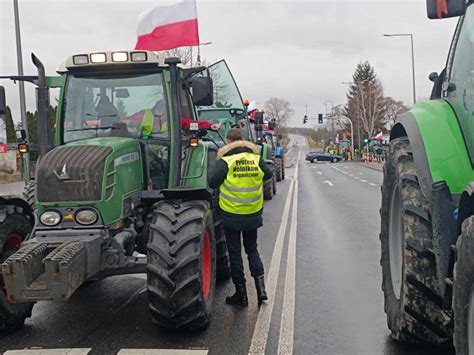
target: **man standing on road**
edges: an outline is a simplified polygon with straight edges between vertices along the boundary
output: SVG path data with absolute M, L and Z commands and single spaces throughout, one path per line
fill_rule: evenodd
M 271 179 L 273 175 L 272 171 L 260 157 L 259 150 L 255 144 L 244 140 L 240 129 L 233 128 L 229 131 L 227 137 L 227 145 L 221 148 L 218 153 L 218 160 L 216 166 L 209 179 L 210 188 L 220 188 L 219 204 L 220 212 L 224 225 L 231 266 L 231 275 L 236 290 L 234 295 L 226 298 L 226 303 L 233 305 L 248 306 L 248 301 L 241 249 L 241 234 L 243 238 L 243 244 L 248 258 L 250 271 L 255 280 L 258 300 L 259 304 L 268 299 L 264 283 L 264 268 L 257 249 L 257 229 L 263 225 L 262 217 L 263 203 L 263 180 Z

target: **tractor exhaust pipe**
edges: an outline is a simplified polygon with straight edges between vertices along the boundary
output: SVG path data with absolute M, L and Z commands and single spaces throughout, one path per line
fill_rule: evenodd
M 52 149 L 52 124 L 50 120 L 50 108 L 49 89 L 46 85 L 45 69 L 43 63 L 32 53 L 31 55 L 33 63 L 37 67 L 38 75 L 36 92 L 37 110 L 37 121 L 38 123 L 37 138 L 39 150 L 39 159 L 41 159 L 48 151 Z

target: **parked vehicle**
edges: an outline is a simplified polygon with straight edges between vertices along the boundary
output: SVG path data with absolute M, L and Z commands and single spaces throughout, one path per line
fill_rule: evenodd
M 320 161 L 325 161 L 334 163 L 342 161 L 343 159 L 341 156 L 328 153 L 329 152 L 319 151 L 314 151 L 316 152 L 311 152 L 307 153 L 305 160 L 309 161 L 312 163 Z

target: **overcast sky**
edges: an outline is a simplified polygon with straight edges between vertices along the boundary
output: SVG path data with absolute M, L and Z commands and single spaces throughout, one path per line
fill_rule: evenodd
M 210 60 L 226 59 L 238 83 L 243 97 L 263 103 L 269 97 L 282 97 L 288 99 L 296 112 L 290 124 L 301 127 L 306 104 L 309 104 L 309 114 L 314 117 L 325 109 L 324 102 L 331 99 L 335 105 L 344 103 L 347 86 L 340 83 L 350 80 L 358 62 L 367 60 L 373 65 L 385 88 L 385 94 L 411 104 L 412 98 L 410 41 L 408 37 L 396 38 L 384 38 L 383 33 L 414 33 L 415 39 L 416 90 L 418 98 L 428 98 L 432 86 L 427 77 L 433 71 L 440 71 L 444 65 L 457 19 L 434 21 L 427 20 L 424 0 L 372 1 L 268 1 L 215 1 L 197 0 L 201 42 L 212 41 L 212 45 L 202 47 L 202 56 Z M 34 52 L 45 64 L 49 76 L 70 55 L 87 51 L 133 49 L 136 39 L 137 14 L 163 1 L 116 1 L 106 0 L 84 1 L 77 0 L 39 1 L 19 0 L 24 70 L 26 74 L 36 74 L 29 53 Z M 12 0 L 0 0 L 0 75 L 17 74 Z M 8 104 L 13 108 L 15 120 L 19 118 L 18 87 L 6 82 Z M 33 86 L 27 84 L 27 109 L 35 110 Z

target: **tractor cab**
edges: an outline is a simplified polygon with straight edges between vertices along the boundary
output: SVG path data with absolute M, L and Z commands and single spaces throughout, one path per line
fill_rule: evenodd
M 232 128 L 241 128 L 245 139 L 252 141 L 253 139 L 251 128 L 245 106 L 238 87 L 224 59 L 209 67 L 210 75 L 212 79 L 214 87 L 214 103 L 210 106 L 198 108 L 200 119 L 210 120 L 216 123 L 222 123 L 219 132 L 209 132 L 208 135 L 216 141 L 221 146 L 226 144 L 226 136 L 228 131 Z

